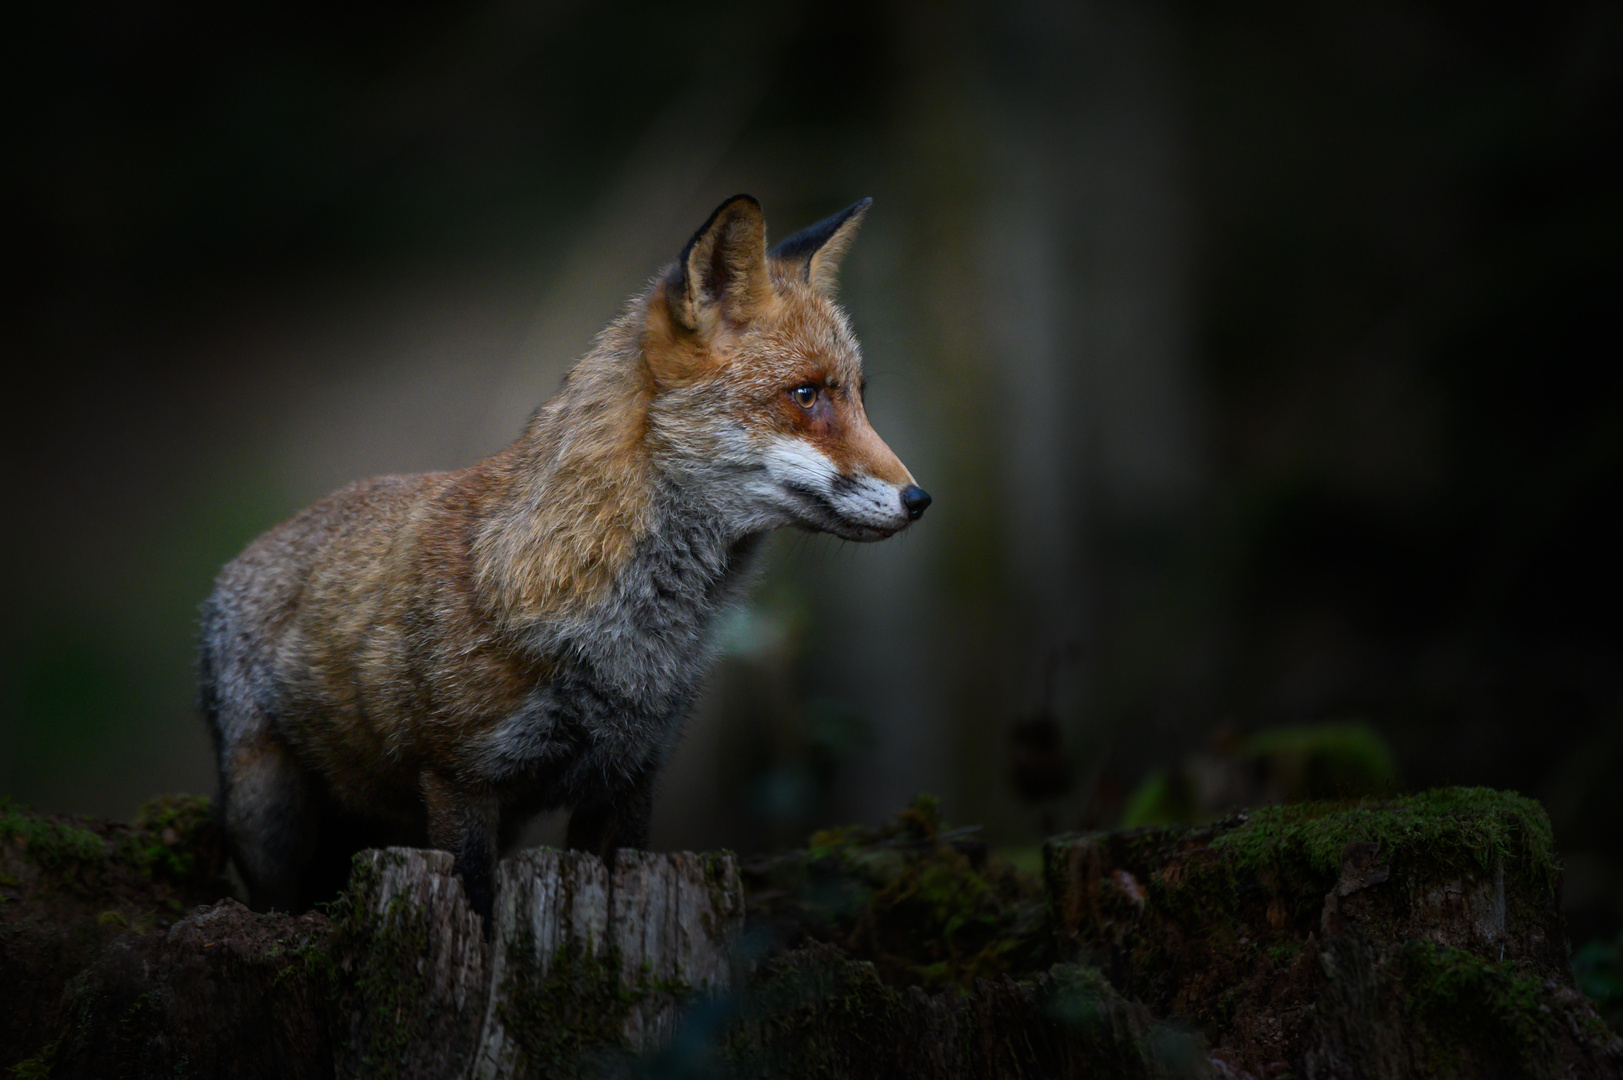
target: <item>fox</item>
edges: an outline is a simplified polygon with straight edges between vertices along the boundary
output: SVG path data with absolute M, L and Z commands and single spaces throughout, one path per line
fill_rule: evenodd
M 199 698 L 218 761 L 219 814 L 233 861 L 256 909 L 302 910 L 341 891 L 355 851 L 391 843 L 450 851 L 470 908 L 491 923 L 495 863 L 537 813 L 568 810 L 567 847 L 603 855 L 647 846 L 655 778 L 674 748 L 713 658 L 712 624 L 741 598 L 767 536 L 785 526 L 867 543 L 906 530 L 932 502 L 866 418 L 861 350 L 837 296 L 837 271 L 872 200 L 864 199 L 768 248 L 760 202 L 741 194 L 724 201 L 598 337 L 512 444 L 462 470 L 376 477 L 334 492 L 262 535 L 222 569 L 200 614 Z

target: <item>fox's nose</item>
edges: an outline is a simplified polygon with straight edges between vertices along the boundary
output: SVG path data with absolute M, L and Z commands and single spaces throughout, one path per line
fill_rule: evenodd
M 908 486 L 901 491 L 900 498 L 910 520 L 915 520 L 919 519 L 932 502 L 931 496 L 915 484 Z

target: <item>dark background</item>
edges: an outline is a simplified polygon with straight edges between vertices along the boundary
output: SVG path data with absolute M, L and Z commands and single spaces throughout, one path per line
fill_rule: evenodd
M 1623 664 L 1618 623 L 1623 434 L 1619 253 L 1623 232 L 1623 12 L 1616 3 L 1448 4 L 1104 3 L 284 5 L 36 4 L 16 23 L 7 179 L 15 305 L 6 393 L 12 482 L 0 646 L 0 793 L 48 809 L 125 816 L 148 794 L 214 788 L 208 742 L 191 708 L 192 622 L 215 570 L 257 533 L 329 489 L 366 474 L 464 465 L 509 440 L 599 328 L 726 195 L 757 194 L 778 236 L 869 194 L 877 200 L 846 270 L 843 293 L 867 352 L 874 423 L 938 501 L 919 528 L 877 548 L 783 536 L 750 607 L 724 628 L 728 654 L 663 787 L 655 841 L 664 846 L 788 844 L 816 823 L 878 818 L 924 788 L 1000 845 L 1031 843 L 1044 825 L 1108 824 L 1139 779 L 1228 733 L 1328 720 L 1366 720 L 1392 744 L 1402 785 L 1491 784 L 1539 796 L 1554 817 L 1577 940 L 1623 926 Z M 1075 787 L 1045 823 L 1010 788 L 1008 729 L 1046 702 L 1059 721 Z

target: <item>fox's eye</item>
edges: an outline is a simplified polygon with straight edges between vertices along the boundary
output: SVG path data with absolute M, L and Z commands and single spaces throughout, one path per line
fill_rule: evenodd
M 795 403 L 803 408 L 809 409 L 816 402 L 818 391 L 816 387 L 809 384 L 794 387 L 790 392 Z

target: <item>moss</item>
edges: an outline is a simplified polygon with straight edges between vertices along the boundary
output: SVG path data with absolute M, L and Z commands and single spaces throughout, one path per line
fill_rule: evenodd
M 814 833 L 807 848 L 746 867 L 747 906 L 757 930 L 764 925 L 791 947 L 810 939 L 836 943 L 851 957 L 872 962 L 884 983 L 900 986 L 972 988 L 976 980 L 1042 970 L 1052 959 L 1040 879 L 999 860 L 988 860 L 967 833 L 947 830 L 937 800 L 924 795 L 882 827 L 851 826 Z
M 407 1018 L 416 1018 L 416 1006 L 426 992 L 421 960 L 428 952 L 427 926 L 402 895 L 392 899 L 383 913 L 376 910 L 381 874 L 370 852 L 355 855 L 349 886 L 327 909 L 334 926 L 331 949 L 347 973 L 341 990 L 335 980 L 333 992 L 347 998 L 341 1012 L 360 1019 L 351 1029 L 334 1032 L 335 1039 L 366 1075 L 382 1077 L 396 1076 L 405 1063 L 415 1034 Z
M 0 861 L 16 872 L 6 878 L 23 889 L 24 899 L 56 911 L 59 899 L 68 895 L 89 903 L 75 906 L 82 918 L 93 920 L 116 908 L 130 924 L 139 912 L 160 907 L 175 915 L 194 903 L 217 898 L 228 891 L 219 876 L 223 861 L 223 845 L 209 799 L 195 796 L 163 796 L 144 805 L 135 824 L 83 820 L 61 815 L 40 815 L 8 801 L 0 801 Z M 122 928 L 110 919 L 101 919 L 101 925 Z M 156 912 L 144 922 L 156 924 Z
M 634 987 L 625 987 L 620 976 L 621 960 L 615 951 L 592 952 L 575 941 L 557 948 L 543 972 L 532 928 L 524 924 L 509 948 L 497 1016 L 521 1055 L 519 1074 L 553 1077 L 593 1076 L 601 1069 L 597 1059 L 625 1052 L 622 1030 L 633 1007 L 655 990 L 671 991 L 670 987 L 655 987 L 645 971 Z
M 20 845 L 26 858 L 47 871 L 80 867 L 95 867 L 107 858 L 107 846 L 97 833 L 79 827 L 45 820 L 8 801 L 0 805 L 0 840 Z
M 1302 947 L 1302 942 L 1290 939 L 1273 942 L 1266 951 L 1270 963 L 1276 968 L 1287 968 L 1294 962 Z
M 219 843 L 215 811 L 211 800 L 204 796 L 168 795 L 151 800 L 140 807 L 127 843 L 127 854 L 133 863 L 154 878 L 179 883 L 193 882 L 200 877 L 212 877 L 217 871 L 210 856 Z
M 1506 928 L 1515 940 L 1543 940 L 1554 905 L 1555 860 L 1548 820 L 1539 804 L 1514 794 L 1481 789 L 1445 789 L 1388 800 L 1303 803 L 1263 809 L 1208 826 L 1167 826 L 1054 840 L 1045 853 L 1056 923 L 1079 956 L 1100 964 L 1121 993 L 1144 1000 L 1155 1011 L 1190 1017 L 1216 1042 L 1231 1037 L 1244 1018 L 1274 999 L 1269 984 L 1275 973 L 1292 966 L 1309 935 L 1320 934 L 1326 895 L 1341 877 L 1343 856 L 1352 841 L 1374 843 L 1392 881 L 1358 900 L 1359 927 L 1378 941 L 1396 943 L 1412 935 L 1411 917 L 1429 918 L 1424 892 L 1450 881 L 1490 880 L 1502 868 L 1505 876 Z M 1521 956 L 1527 973 L 1537 966 L 1539 983 L 1550 975 L 1548 959 L 1534 951 Z
M 281 941 L 265 956 L 268 961 L 286 955 L 290 962 L 277 971 L 272 980 L 272 989 L 290 989 L 301 983 L 312 982 L 318 988 L 319 996 L 331 1000 L 338 992 L 341 971 L 328 941 L 324 938 L 305 942 L 288 954 L 285 948 L 285 942 Z
M 34 1056 L 18 1062 L 10 1067 L 7 1074 L 8 1080 L 47 1080 L 54 1071 L 60 1048 L 60 1041 L 55 1041 L 45 1046 Z
M 1467 951 L 1414 940 L 1401 947 L 1396 956 L 1405 1020 L 1417 1025 L 1429 1075 L 1447 1076 L 1465 1072 L 1476 1074 L 1471 1062 L 1516 1062 L 1520 1076 L 1555 1075 L 1553 1013 L 1543 1005 L 1542 978 L 1519 972 L 1514 962 L 1491 962 Z
M 1387 801 L 1318 802 L 1266 808 L 1253 812 L 1237 827 L 1220 832 L 1210 846 L 1225 855 L 1236 872 L 1282 870 L 1299 861 L 1309 872 L 1332 880 L 1339 876 L 1342 856 L 1349 841 L 1377 842 L 1383 859 L 1391 861 L 1393 872 L 1420 881 L 1492 872 L 1499 860 L 1544 894 L 1553 897 L 1556 872 L 1553 836 L 1546 812 L 1536 801 L 1511 793 L 1484 788 L 1442 788 Z

